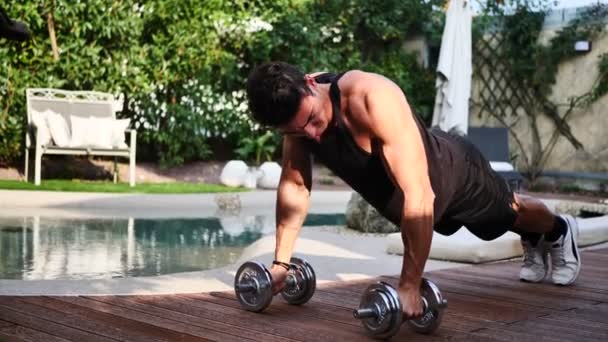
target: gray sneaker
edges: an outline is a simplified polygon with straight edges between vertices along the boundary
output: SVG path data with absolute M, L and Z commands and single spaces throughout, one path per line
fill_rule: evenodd
M 554 284 L 563 285 L 570 285 L 576 280 L 579 274 L 581 266 L 580 256 L 577 245 L 578 241 L 579 230 L 577 222 L 573 216 L 569 215 L 561 215 L 567 224 L 567 232 L 555 242 L 544 242 L 545 247 L 550 256 L 552 269 L 551 274 L 551 278 Z
M 531 242 L 526 240 L 521 240 L 523 251 L 523 264 L 520 271 L 520 279 L 529 282 L 541 282 L 545 277 L 548 270 L 547 258 L 547 254 L 544 248 L 544 238 L 542 237 L 534 247 Z

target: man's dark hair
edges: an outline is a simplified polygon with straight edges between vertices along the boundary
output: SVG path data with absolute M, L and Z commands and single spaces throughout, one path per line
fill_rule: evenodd
M 306 83 L 305 74 L 295 67 L 289 64 L 282 62 L 267 62 L 256 67 L 250 74 L 247 81 L 247 92 L 249 107 L 253 115 L 253 118 L 262 125 L 279 126 L 286 124 L 294 117 L 297 112 L 303 96 L 311 93 Z

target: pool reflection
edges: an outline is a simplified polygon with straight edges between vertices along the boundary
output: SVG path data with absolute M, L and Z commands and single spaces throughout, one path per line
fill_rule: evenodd
M 0 279 L 92 279 L 159 275 L 219 268 L 236 262 L 243 249 L 263 236 L 274 232 L 274 218 L 261 216 L 181 219 L 105 219 L 57 218 L 33 216 L 18 218 L 0 218 Z M 305 225 L 343 224 L 343 215 L 318 215 L 310 214 Z
M 9 225 L 0 225 L 0 279 L 87 279 L 157 275 L 211 269 L 227 265 L 236 261 L 243 248 L 260 238 L 265 233 L 263 217 L 255 217 L 242 220 L 240 231 L 223 229 L 221 220 L 217 218 L 149 220 L 145 219 L 62 219 L 30 217 L 23 219 L 20 227 L 14 221 Z

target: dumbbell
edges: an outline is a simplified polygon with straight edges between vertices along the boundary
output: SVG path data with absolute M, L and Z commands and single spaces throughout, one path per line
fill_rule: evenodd
M 241 265 L 236 273 L 234 285 L 236 296 L 242 307 L 246 310 L 254 312 L 261 312 L 269 306 L 273 298 L 272 287 L 272 278 L 268 269 L 261 263 L 254 261 L 248 261 Z M 281 293 L 282 297 L 290 304 L 295 305 L 305 304 L 314 294 L 316 287 L 316 277 L 312 266 L 306 261 L 300 258 L 291 257 L 289 267 L 285 281 L 286 285 Z
M 383 282 L 379 282 L 369 286 L 364 292 L 360 302 L 359 308 L 353 310 L 353 316 L 361 320 L 364 327 L 371 336 L 380 339 L 387 339 L 397 334 L 403 321 L 402 306 L 398 293 L 390 284 Z M 441 293 L 436 285 L 424 277 L 421 284 L 421 294 L 423 305 L 423 315 L 419 319 L 407 320 L 408 325 L 416 332 L 426 334 L 430 334 L 439 327 L 443 316 L 443 312 L 447 305 L 447 300 L 442 297 Z

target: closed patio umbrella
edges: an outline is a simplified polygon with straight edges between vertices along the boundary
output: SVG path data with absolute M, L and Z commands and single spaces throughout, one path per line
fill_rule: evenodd
M 445 27 L 443 33 L 437 72 L 436 87 L 437 91 L 432 122 L 432 126 L 436 126 L 445 131 L 457 131 L 462 134 L 466 134 L 468 129 L 469 103 L 471 88 L 472 66 L 471 35 L 472 12 L 467 1 L 463 0 L 451 0 L 447 10 Z

